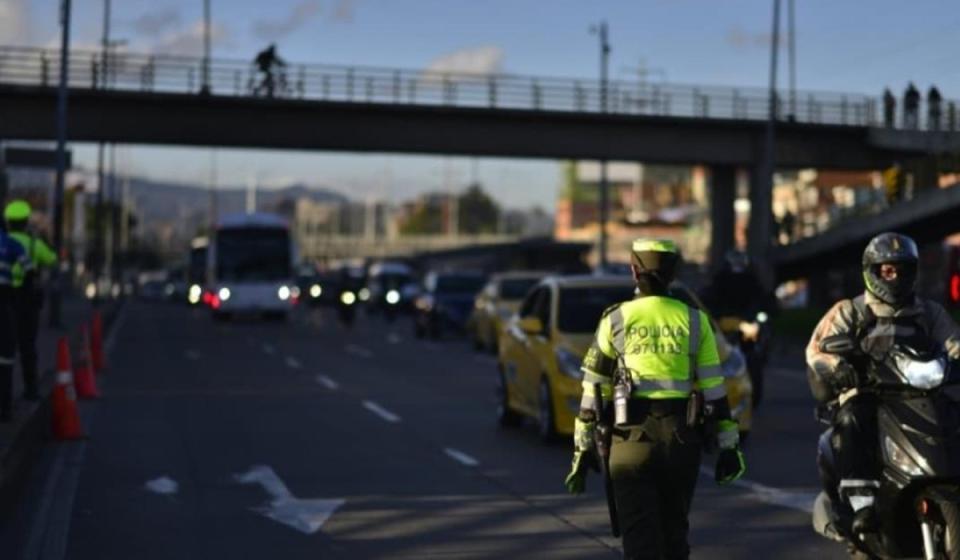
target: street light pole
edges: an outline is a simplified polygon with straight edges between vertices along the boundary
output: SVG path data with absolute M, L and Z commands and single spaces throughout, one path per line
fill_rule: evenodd
M 66 160 L 65 147 L 67 132 L 67 115 L 70 24 L 71 0 L 62 0 L 60 11 L 61 35 L 60 72 L 57 102 L 57 148 L 56 155 L 57 167 L 53 206 L 54 213 L 53 234 L 54 249 L 58 256 L 62 255 L 63 243 L 63 207 Z M 60 269 L 59 264 L 54 270 L 54 287 L 52 291 L 48 318 L 50 326 L 58 328 L 61 324 L 61 302 Z
M 210 94 L 210 71 L 211 49 L 211 9 L 210 0 L 204 0 L 204 53 L 202 73 L 202 80 L 201 93 L 206 94 Z
M 609 218 L 609 191 L 607 175 L 607 159 L 600 159 L 599 207 L 599 224 L 600 228 L 599 251 L 599 264 L 601 269 L 606 270 L 608 263 L 608 236 L 607 225 Z M 599 25 L 592 27 L 591 31 L 597 34 L 600 42 L 600 78 L 599 85 L 600 93 L 599 97 L 600 113 L 608 113 L 608 81 L 609 59 L 611 48 L 609 42 L 608 26 L 606 21 L 602 21 Z

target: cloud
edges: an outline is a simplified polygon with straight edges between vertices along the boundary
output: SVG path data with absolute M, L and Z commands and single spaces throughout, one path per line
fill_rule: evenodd
M 291 34 L 299 29 L 311 19 L 320 13 L 321 5 L 320 0 L 303 0 L 296 4 L 287 16 L 278 20 L 259 20 L 254 22 L 252 26 L 253 33 L 260 39 L 267 41 L 273 41 Z
M 728 30 L 725 39 L 726 43 L 731 46 L 738 49 L 744 49 L 761 48 L 768 49 L 773 43 L 772 33 L 761 33 L 748 31 L 738 26 L 734 26 Z M 780 46 L 783 47 L 787 45 L 788 38 L 786 32 L 781 32 L 779 39 Z
M 31 40 L 28 0 L 0 0 L 0 44 L 7 44 L 12 45 L 25 44 Z
M 179 27 L 181 23 L 181 14 L 176 8 L 170 7 L 142 14 L 130 23 L 131 27 L 139 34 L 149 37 L 158 37 Z
M 167 33 L 157 39 L 151 50 L 157 53 L 166 54 L 175 54 L 199 56 L 203 53 L 204 26 L 202 19 L 185 28 Z M 229 32 L 226 27 L 215 22 L 211 28 L 211 44 L 216 45 L 226 43 L 229 39 Z
M 356 5 L 356 0 L 339 0 L 334 9 L 330 19 L 331 21 L 349 23 L 353 21 Z
M 482 46 L 462 49 L 441 56 L 432 61 L 423 72 L 428 75 L 442 74 L 471 74 L 487 76 L 500 73 L 504 56 L 502 48 L 492 45 Z

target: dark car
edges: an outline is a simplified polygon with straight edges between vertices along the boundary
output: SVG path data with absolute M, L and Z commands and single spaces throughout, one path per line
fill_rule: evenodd
M 414 304 L 414 332 L 417 337 L 422 337 L 428 334 L 435 339 L 445 332 L 465 332 L 466 325 L 474 304 L 475 297 L 484 286 L 486 279 L 483 274 L 466 272 L 431 272 L 424 279 L 423 290 Z

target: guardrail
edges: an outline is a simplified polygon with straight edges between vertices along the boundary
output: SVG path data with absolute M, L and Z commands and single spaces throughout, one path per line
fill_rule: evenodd
M 269 81 L 250 61 L 217 59 L 209 61 L 209 87 L 204 93 L 216 96 L 251 96 L 364 103 L 421 105 L 682 117 L 710 119 L 767 120 L 769 101 L 766 89 L 686 85 L 642 82 L 610 81 L 605 94 L 597 80 L 496 74 L 492 75 L 292 63 L 279 67 Z M 74 88 L 194 94 L 202 93 L 203 59 L 197 57 L 121 52 L 111 52 L 107 59 L 100 51 L 76 50 L 70 52 L 69 83 Z M 776 98 L 778 119 L 805 123 L 879 127 L 880 99 L 856 94 L 801 92 L 790 100 L 783 96 Z M 52 49 L 0 46 L 0 83 L 53 87 L 59 74 L 59 53 Z M 943 128 L 954 129 L 956 122 L 951 111 Z

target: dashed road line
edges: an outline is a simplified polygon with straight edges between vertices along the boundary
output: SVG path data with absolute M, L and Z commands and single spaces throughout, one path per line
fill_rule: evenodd
M 465 466 L 471 467 L 475 467 L 479 465 L 479 461 L 463 452 L 453 448 L 445 448 L 444 450 L 445 454 Z
M 299 369 L 302 367 L 300 362 L 294 357 L 289 356 L 284 360 L 287 366 L 292 369 Z
M 321 374 L 318 374 L 315 379 L 318 383 L 330 390 L 337 390 L 339 387 L 339 383 L 338 383 L 329 377 Z
M 770 504 L 800 511 L 808 514 L 812 512 L 817 492 L 787 491 L 745 479 L 740 479 L 730 484 L 749 491 L 754 499 Z M 711 479 L 715 476 L 713 470 L 701 465 L 700 472 Z
M 366 409 L 372 412 L 384 420 L 390 423 L 398 423 L 402 420 L 399 416 L 382 407 L 373 401 L 365 400 L 362 404 Z
M 276 349 L 273 345 L 264 343 L 262 347 L 263 352 L 269 355 L 273 355 L 276 351 Z
M 344 348 L 345 352 L 360 357 L 369 359 L 373 357 L 373 352 L 361 346 L 354 344 L 347 344 Z

